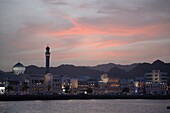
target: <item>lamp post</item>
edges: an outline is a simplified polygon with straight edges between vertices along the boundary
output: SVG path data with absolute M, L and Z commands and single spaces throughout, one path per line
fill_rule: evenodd
M 38 95 L 39 93 L 39 87 L 41 84 L 41 82 L 39 82 L 37 83 L 38 89 Z
M 16 94 L 21 95 L 22 82 L 22 78 L 19 82 L 18 87 L 18 93 Z

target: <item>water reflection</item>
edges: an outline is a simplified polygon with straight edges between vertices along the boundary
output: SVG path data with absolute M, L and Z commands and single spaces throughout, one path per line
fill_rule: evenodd
M 4 102 L 0 102 L 0 113 L 169 113 L 169 110 L 166 109 L 166 106 L 170 105 L 170 100 L 58 100 L 42 101 L 38 100 L 40 101 L 17 101 L 19 102 L 14 101 Z

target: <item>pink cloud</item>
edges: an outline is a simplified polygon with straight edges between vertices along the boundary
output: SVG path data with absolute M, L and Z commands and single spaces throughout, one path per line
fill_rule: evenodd
M 46 30 L 41 34 L 48 36 L 54 37 L 55 36 L 61 36 L 59 37 L 70 35 L 76 35 L 83 36 L 99 34 L 100 35 L 120 36 L 129 36 L 138 35 L 151 36 L 155 36 L 163 34 L 161 33 L 166 33 L 165 29 L 167 30 L 169 29 L 169 25 L 162 23 L 164 24 L 148 25 L 140 27 L 131 27 L 123 26 L 125 27 L 115 25 L 114 27 L 114 24 L 110 26 L 103 26 L 91 25 L 83 23 L 80 23 L 78 19 L 69 17 L 67 16 L 68 17 L 63 17 L 72 23 L 73 25 L 74 26 L 67 29 L 57 30 Z

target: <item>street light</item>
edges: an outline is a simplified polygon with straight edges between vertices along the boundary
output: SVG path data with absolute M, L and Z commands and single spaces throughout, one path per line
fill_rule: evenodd
M 39 82 L 37 83 L 38 87 L 38 95 L 39 93 L 39 85 L 41 85 L 41 82 Z

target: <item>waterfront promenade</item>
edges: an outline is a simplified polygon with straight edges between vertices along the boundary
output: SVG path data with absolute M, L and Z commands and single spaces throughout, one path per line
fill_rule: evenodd
M 170 95 L 1 95 L 0 97 L 0 101 L 18 101 L 33 100 L 67 100 L 82 99 L 170 99 Z

